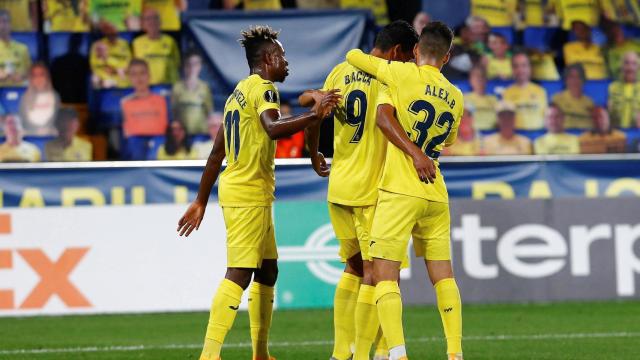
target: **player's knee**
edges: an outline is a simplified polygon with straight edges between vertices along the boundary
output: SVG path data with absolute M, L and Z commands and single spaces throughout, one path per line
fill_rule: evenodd
M 226 273 L 225 278 L 239 285 L 242 289 L 246 289 L 250 283 L 253 271 L 253 269 L 235 268 L 228 268 Z
M 279 271 L 276 261 L 271 262 L 271 261 L 267 262 L 265 261 L 260 269 L 256 269 L 254 280 L 259 283 L 270 287 L 274 286 L 277 280 L 278 275 Z
M 359 253 L 346 260 L 346 263 L 345 272 L 355 275 L 359 277 L 363 277 L 364 273 L 363 267 L 363 263 L 360 252 Z
M 374 285 L 373 266 L 373 262 L 371 261 L 363 261 L 363 269 L 362 284 L 371 286 Z

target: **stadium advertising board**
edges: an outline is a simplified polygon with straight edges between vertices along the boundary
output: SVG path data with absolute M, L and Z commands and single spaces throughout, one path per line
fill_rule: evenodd
M 219 208 L 212 199 L 201 230 L 185 240 L 175 234 L 176 222 L 195 193 L 201 170 L 199 163 L 192 166 L 43 169 L 3 169 L 0 179 L 3 206 L 0 210 L 0 316 L 15 315 L 207 310 L 214 290 L 223 276 L 225 263 L 224 224 Z M 571 299 L 640 298 L 640 219 L 640 203 L 633 195 L 639 194 L 640 165 L 628 160 L 623 171 L 618 161 L 586 162 L 532 162 L 516 163 L 444 163 L 452 200 L 452 240 L 456 272 L 465 302 L 545 301 Z M 337 260 L 337 244 L 328 218 L 326 202 L 326 179 L 319 179 L 306 164 L 277 167 L 278 198 L 274 207 L 281 270 L 275 305 L 290 308 L 329 307 L 342 266 Z M 421 259 L 413 259 L 412 267 L 403 274 L 402 288 L 408 302 L 431 303 L 434 299 Z M 597 192 L 598 198 L 588 198 Z

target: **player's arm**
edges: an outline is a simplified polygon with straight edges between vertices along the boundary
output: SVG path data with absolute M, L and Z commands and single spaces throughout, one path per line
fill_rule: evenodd
M 205 168 L 201 177 L 198 193 L 196 198 L 179 221 L 177 230 L 180 236 L 185 235 L 187 238 L 193 230 L 198 230 L 204 216 L 205 211 L 211 191 L 218 177 L 222 163 L 225 157 L 225 144 L 224 131 L 220 129 L 215 138 L 212 150 L 208 158 Z
M 358 49 L 353 49 L 348 52 L 346 56 L 347 62 L 352 65 L 374 76 L 383 83 L 388 84 L 393 81 L 388 66 L 391 62 L 365 53 Z
M 421 181 L 425 182 L 434 183 L 436 176 L 436 169 L 433 160 L 428 157 L 420 148 L 411 141 L 395 116 L 395 108 L 390 104 L 379 104 L 377 108 L 376 123 L 388 140 L 406 154 L 412 158 L 415 169 Z
M 311 110 L 302 114 L 285 118 L 281 118 L 280 112 L 276 109 L 272 108 L 262 111 L 260 118 L 261 124 L 268 135 L 272 140 L 290 136 L 304 129 L 309 126 L 319 122 L 323 119 L 328 116 L 338 103 L 341 97 L 336 91 L 332 90 L 323 95 L 320 101 L 315 103 Z
M 327 177 L 330 173 L 330 169 L 322 153 L 318 151 L 319 147 L 319 142 L 321 123 L 318 123 L 305 128 L 305 140 L 309 148 L 310 156 L 313 169 L 320 177 Z M 313 106 L 317 101 L 321 101 L 322 96 L 328 92 L 321 90 L 308 90 L 299 96 L 298 100 L 301 105 L 307 107 Z

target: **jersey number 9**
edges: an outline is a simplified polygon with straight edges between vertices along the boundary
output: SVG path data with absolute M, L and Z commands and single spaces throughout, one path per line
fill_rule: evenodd
M 408 109 L 411 114 L 418 115 L 423 111 L 427 113 L 424 119 L 418 120 L 414 123 L 413 128 L 418 134 L 414 143 L 423 150 L 425 154 L 431 158 L 436 159 L 440 156 L 440 151 L 435 151 L 435 148 L 446 140 L 451 130 L 454 121 L 453 113 L 446 111 L 439 115 L 435 124 L 438 128 L 445 129 L 442 134 L 432 137 L 425 147 L 425 143 L 428 138 L 429 130 L 434 130 L 432 128 L 436 115 L 435 107 L 427 101 L 423 100 L 415 100 Z
M 367 106 L 366 94 L 360 90 L 353 90 L 348 95 L 346 101 L 346 123 L 351 126 L 356 127 L 356 131 L 351 140 L 350 143 L 359 143 L 364 132 Z

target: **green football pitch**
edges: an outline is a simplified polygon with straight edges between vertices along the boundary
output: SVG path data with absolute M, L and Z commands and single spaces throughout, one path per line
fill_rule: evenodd
M 540 305 L 469 305 L 463 309 L 465 358 L 469 360 L 482 359 L 598 359 L 640 359 L 640 302 L 600 302 L 596 303 L 564 303 Z M 0 318 L 0 359 L 198 359 L 207 319 L 208 313 L 48 317 Z M 275 311 L 271 342 L 271 353 L 280 360 L 328 360 L 332 345 L 332 316 L 330 310 Z M 434 307 L 406 307 L 404 314 L 408 353 L 412 359 L 444 359 L 445 346 L 439 317 Z M 251 359 L 248 317 L 246 312 L 240 312 L 223 351 L 223 360 Z

